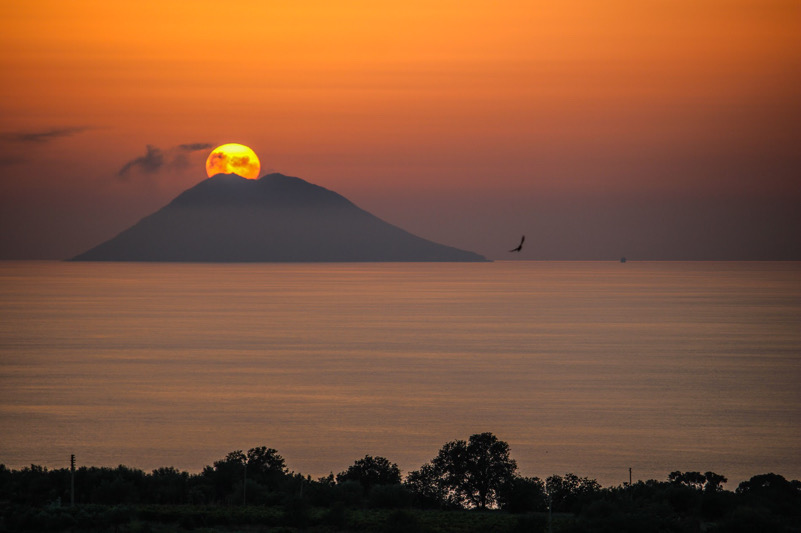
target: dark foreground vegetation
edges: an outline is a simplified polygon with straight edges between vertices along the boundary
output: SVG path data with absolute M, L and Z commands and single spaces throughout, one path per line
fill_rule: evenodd
M 0 531 L 145 532 L 157 533 L 174 531 L 313 532 L 564 532 L 801 532 L 801 483 L 775 474 L 758 475 L 740 484 L 734 492 L 723 489 L 726 478 L 713 472 L 671 472 L 666 481 L 653 480 L 604 488 L 593 480 L 571 474 L 550 476 L 546 480 L 519 476 L 508 445 L 488 432 L 445 444 L 435 458 L 403 479 L 397 465 L 382 457 L 366 456 L 338 474 L 316 479 L 289 471 L 278 451 L 264 447 L 232 452 L 197 475 L 167 467 L 149 473 L 123 466 L 112 468 L 82 467 L 73 472 L 69 469 L 48 470 L 38 466 L 13 471 L 0 464 Z M 70 505 L 73 481 L 75 506 Z

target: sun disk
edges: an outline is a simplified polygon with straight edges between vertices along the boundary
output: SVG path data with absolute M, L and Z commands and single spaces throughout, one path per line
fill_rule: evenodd
M 215 148 L 208 157 L 206 163 L 206 169 L 208 178 L 220 173 L 229 174 L 233 173 L 248 179 L 258 179 L 260 170 L 260 162 L 254 151 L 250 148 L 244 145 L 235 143 L 228 143 Z

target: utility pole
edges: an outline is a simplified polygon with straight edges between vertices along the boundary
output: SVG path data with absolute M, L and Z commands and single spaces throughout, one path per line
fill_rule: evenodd
M 629 487 L 633 486 L 632 485 L 632 469 L 633 468 L 629 467 Z
M 246 494 L 247 472 L 247 460 L 246 458 L 243 462 L 244 475 L 243 480 L 243 506 L 246 506 Z
M 75 455 L 71 454 L 70 464 L 71 464 L 70 471 L 71 469 L 70 482 L 70 507 L 74 507 L 75 503 L 75 484 L 74 480 L 75 476 Z
M 547 478 L 545 484 L 546 493 L 548 504 L 548 533 L 552 533 L 552 496 L 551 492 L 548 487 Z

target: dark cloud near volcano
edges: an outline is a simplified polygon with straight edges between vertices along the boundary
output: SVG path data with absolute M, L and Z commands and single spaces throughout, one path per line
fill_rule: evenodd
M 134 171 L 147 174 L 153 174 L 159 172 L 165 168 L 185 168 L 189 165 L 188 154 L 194 152 L 212 148 L 214 145 L 210 143 L 185 143 L 169 149 L 163 150 L 153 145 L 146 145 L 146 154 L 129 161 L 118 171 L 117 176 L 122 178 L 126 178 Z
M 189 164 L 188 155 L 193 152 L 212 149 L 214 145 L 210 143 L 190 143 L 178 145 L 173 152 L 169 164 L 174 168 L 186 168 Z
M 201 150 L 210 149 L 214 147 L 214 145 L 210 143 L 190 143 L 188 144 L 182 144 L 177 147 L 180 149 L 186 151 L 197 151 Z
M 49 142 L 59 138 L 71 136 L 85 131 L 89 129 L 88 127 L 67 127 L 63 128 L 54 128 L 47 130 L 35 132 L 25 132 L 7 133 L 2 135 L 2 139 L 9 142 L 22 143 L 35 143 L 40 144 Z
M 164 152 L 160 149 L 151 145 L 146 145 L 147 152 L 144 156 L 138 157 L 126 163 L 118 172 L 118 176 L 123 177 L 127 176 L 130 171 L 134 169 L 146 173 L 151 174 L 157 172 L 164 166 L 165 162 Z

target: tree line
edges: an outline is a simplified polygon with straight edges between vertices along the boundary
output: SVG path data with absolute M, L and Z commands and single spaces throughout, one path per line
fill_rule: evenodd
M 695 531 L 703 522 L 717 531 L 748 531 L 758 529 L 774 531 L 801 531 L 801 482 L 766 473 L 743 482 L 732 492 L 722 488 L 728 479 L 714 472 L 671 472 L 665 481 L 650 480 L 603 489 L 595 480 L 570 473 L 543 478 L 520 476 L 508 444 L 491 433 L 482 433 L 444 444 L 435 457 L 403 478 L 397 465 L 386 458 L 366 455 L 343 471 L 316 479 L 289 470 L 279 451 L 265 446 L 231 452 L 195 475 L 170 467 L 158 468 L 149 473 L 131 467 L 80 467 L 74 473 L 75 501 L 78 506 L 159 505 L 165 506 L 280 507 L 290 516 L 313 509 L 497 510 L 512 515 L 529 515 L 541 530 L 545 513 L 557 516 L 557 531 Z M 69 469 L 48 469 L 34 465 L 14 471 L 0 464 L 0 505 L 5 511 L 5 521 L 14 520 L 21 508 L 66 506 L 70 501 L 71 473 Z

